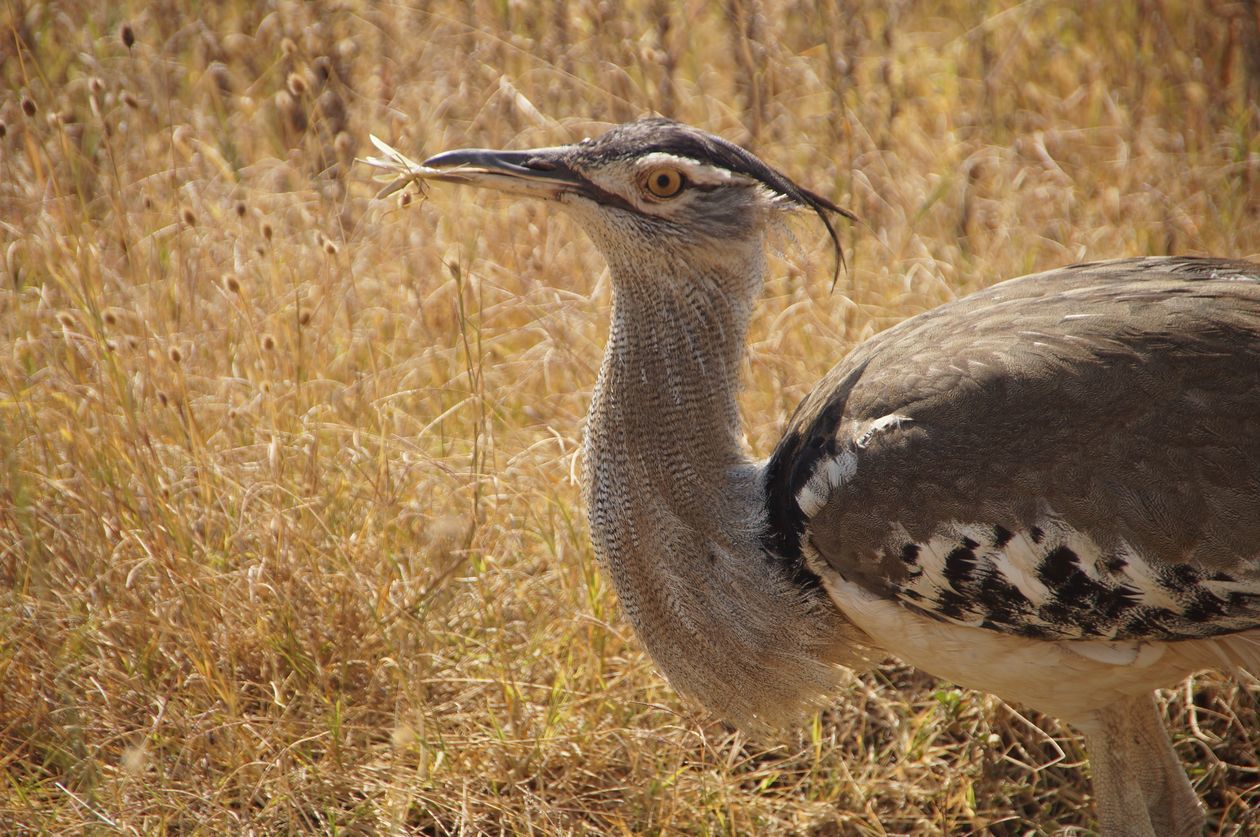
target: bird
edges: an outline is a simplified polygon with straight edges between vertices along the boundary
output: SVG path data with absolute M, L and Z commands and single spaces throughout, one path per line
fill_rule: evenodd
M 585 429 L 583 491 L 593 549 L 642 645 L 672 686 L 737 725 L 776 724 L 835 695 L 842 670 L 895 657 L 940 678 L 1057 716 L 1084 733 L 1101 833 L 1147 837 L 1201 833 L 1206 819 L 1161 720 L 1154 694 L 1205 668 L 1260 673 L 1260 263 L 1220 257 L 1145 257 L 1076 264 L 997 283 L 896 324 L 853 348 L 799 404 L 770 456 L 755 460 L 745 440 L 737 399 L 749 325 L 767 274 L 767 235 L 790 214 L 811 212 L 825 225 L 839 268 L 844 257 L 833 219 L 854 216 L 731 141 L 673 120 L 648 116 L 570 145 L 518 150 L 459 148 L 398 168 L 413 180 L 466 184 L 556 203 L 573 217 L 607 262 L 613 292 L 611 322 Z

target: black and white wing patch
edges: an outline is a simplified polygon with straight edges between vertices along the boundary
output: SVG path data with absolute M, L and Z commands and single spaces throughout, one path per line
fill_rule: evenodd
M 952 622 L 1028 637 L 1177 640 L 1229 634 L 1260 627 L 1260 274 L 1252 263 L 1170 258 L 1079 265 L 1002 283 L 895 325 L 856 347 L 798 407 L 765 470 L 766 551 L 785 563 L 798 580 L 839 578 L 865 594 Z
M 1186 565 L 1170 565 L 1150 560 L 1122 541 L 1108 551 L 1050 514 L 1026 531 L 1011 531 L 999 525 L 954 523 L 943 527 L 927 541 L 917 542 L 896 531 L 885 552 L 903 564 L 907 573 L 887 591 L 915 609 L 950 622 L 1040 638 L 1124 640 L 1129 639 L 1175 640 L 1221 635 L 1260 627 L 1260 577 L 1239 578 L 1223 571 L 1210 574 Z
M 1260 561 L 1238 573 L 1210 572 L 1185 564 L 1171 564 L 1150 558 L 1120 538 L 1106 549 L 1046 507 L 1031 526 L 1017 527 L 998 524 L 950 522 L 936 527 L 929 537 L 915 539 L 897 522 L 885 525 L 881 546 L 858 567 L 850 562 L 847 570 L 861 577 L 847 578 L 884 597 L 897 600 L 911 609 L 953 623 L 1035 638 L 1169 641 L 1223 635 L 1260 627 Z M 860 427 L 851 442 L 816 449 L 806 468 L 798 472 L 785 516 L 788 527 L 775 544 L 783 557 L 796 556 L 801 571 L 821 575 L 846 568 L 825 560 L 814 550 L 812 520 L 861 471 L 863 450 L 878 433 L 901 429 L 912 420 L 893 413 Z

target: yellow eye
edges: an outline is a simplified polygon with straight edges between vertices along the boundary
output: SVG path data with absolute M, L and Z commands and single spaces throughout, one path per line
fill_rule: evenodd
M 660 198 L 668 198 L 673 197 L 680 193 L 684 184 L 683 174 L 678 170 L 671 168 L 659 168 L 652 171 L 647 174 L 646 183 L 647 190 L 653 195 Z

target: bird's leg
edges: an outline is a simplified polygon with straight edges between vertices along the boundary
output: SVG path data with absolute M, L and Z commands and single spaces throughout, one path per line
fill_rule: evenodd
M 1097 711 L 1077 724 L 1085 733 L 1092 771 L 1100 831 L 1109 837 L 1186 837 L 1202 833 L 1204 815 L 1164 728 L 1152 694 L 1123 700 Z

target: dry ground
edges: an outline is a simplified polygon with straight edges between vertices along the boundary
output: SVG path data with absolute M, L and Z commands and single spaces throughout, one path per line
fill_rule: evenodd
M 1260 45 L 1254 0 L 1110 2 L 698 2 L 445 2 L 420 10 L 358 2 L 4 2 L 0 10 L 0 831 L 830 834 L 1047 833 L 1089 828 L 1091 806 L 1079 742 L 1066 727 L 892 665 L 850 680 L 833 707 L 777 741 L 750 742 L 681 702 L 651 669 L 593 564 L 573 473 L 610 300 L 603 264 L 572 224 L 548 208 L 447 187 L 409 205 L 375 202 L 367 171 L 350 164 L 373 132 L 416 156 L 455 146 L 562 143 L 654 109 L 732 137 L 863 217 L 845 232 L 851 268 L 833 294 L 824 235 L 806 221 L 770 283 L 754 329 L 745 402 L 753 448 L 766 454 L 792 406 L 853 343 L 901 318 L 998 279 L 1083 259 L 1170 252 L 1260 256 Z M 1165 696 L 1178 747 L 1221 833 L 1256 833 L 1260 800 L 1260 688 L 1206 675 Z

